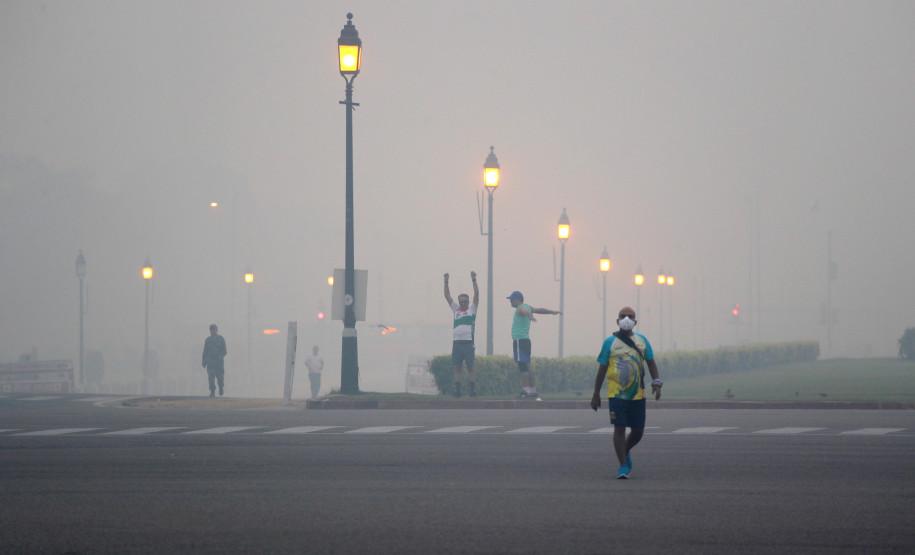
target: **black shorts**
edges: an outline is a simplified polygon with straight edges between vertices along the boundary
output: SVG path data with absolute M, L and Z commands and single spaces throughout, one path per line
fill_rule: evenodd
M 475 347 L 473 341 L 461 340 L 453 341 L 452 356 L 452 363 L 455 368 L 459 367 L 463 364 L 466 364 L 467 370 L 473 370 L 475 362 Z
M 646 417 L 646 403 L 644 399 L 636 400 L 626 400 L 613 397 L 608 401 L 611 423 L 616 427 L 627 427 L 635 429 L 641 429 L 645 427 Z

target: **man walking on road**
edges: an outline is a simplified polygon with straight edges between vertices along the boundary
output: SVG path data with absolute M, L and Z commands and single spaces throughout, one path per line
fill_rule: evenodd
M 632 331 L 637 322 L 635 311 L 628 306 L 619 310 L 617 323 L 620 328 L 604 341 L 597 360 L 599 366 L 595 380 L 591 408 L 596 412 L 601 405 L 600 390 L 606 375 L 608 384 L 608 403 L 613 431 L 613 444 L 620 465 L 617 474 L 617 479 L 628 479 L 632 469 L 631 451 L 640 441 L 644 432 L 646 417 L 646 406 L 644 384 L 645 365 L 652 376 L 652 392 L 656 400 L 660 400 L 662 384 L 651 344 L 645 336 Z M 630 427 L 630 435 L 626 435 L 626 427 Z
M 223 396 L 224 392 L 224 358 L 227 354 L 227 349 L 225 340 L 222 336 L 218 334 L 218 328 L 216 324 L 209 325 L 210 336 L 206 338 L 202 358 L 202 366 L 207 369 L 209 389 L 211 398 L 215 398 L 216 384 L 218 381 L 219 395 Z
M 444 296 L 453 314 L 453 336 L 452 359 L 454 384 L 453 395 L 459 398 L 462 394 L 462 377 L 463 367 L 466 366 L 468 378 L 468 392 L 471 397 L 476 397 L 475 368 L 475 322 L 479 298 L 479 291 L 475 272 L 471 271 L 471 278 L 473 289 L 473 302 L 466 293 L 458 294 L 458 303 L 454 303 L 450 292 L 448 272 L 444 274 Z
M 523 294 L 519 291 L 513 291 L 507 298 L 515 310 L 513 318 L 511 333 L 513 342 L 513 352 L 514 360 L 517 364 L 520 373 L 522 390 L 520 394 L 520 399 L 530 399 L 541 401 L 535 385 L 534 378 L 530 367 L 532 347 L 530 337 L 530 323 L 536 320 L 533 314 L 558 315 L 559 311 L 542 308 L 537 308 L 525 303 Z
M 321 385 L 321 377 L 324 364 L 323 358 L 319 354 L 319 346 L 313 346 L 312 354 L 307 357 L 304 363 L 308 370 L 311 392 L 311 398 L 313 399 L 317 397 L 320 391 Z

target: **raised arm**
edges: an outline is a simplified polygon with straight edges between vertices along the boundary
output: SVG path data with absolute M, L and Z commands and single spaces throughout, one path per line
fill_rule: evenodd
M 445 273 L 443 277 L 444 283 L 444 297 L 449 306 L 449 307 L 453 307 L 454 303 L 453 299 L 450 293 L 449 280 L 449 274 Z
M 473 289 L 473 295 L 472 304 L 477 307 L 479 303 L 479 290 L 476 277 L 477 276 L 475 271 L 471 271 L 471 277 Z

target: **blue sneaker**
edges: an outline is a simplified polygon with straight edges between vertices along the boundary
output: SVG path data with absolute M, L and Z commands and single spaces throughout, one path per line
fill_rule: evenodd
M 628 465 L 624 464 L 619 467 L 617 475 L 617 479 L 628 479 L 631 469 Z

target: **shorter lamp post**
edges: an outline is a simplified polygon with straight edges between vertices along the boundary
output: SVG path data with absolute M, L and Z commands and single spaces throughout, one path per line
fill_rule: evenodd
M 500 185 L 500 166 L 492 145 L 490 151 L 484 163 L 483 174 L 483 184 L 488 194 L 488 225 L 486 234 L 488 242 L 487 287 L 487 319 L 486 352 L 487 356 L 493 354 L 493 249 L 493 193 Z
M 660 269 L 657 278 L 657 282 L 659 286 L 658 291 L 659 310 L 658 319 L 659 332 L 658 336 L 660 350 L 663 351 L 664 347 L 664 335 L 663 312 L 663 289 L 666 284 L 667 277 L 663 269 Z
M 250 269 L 243 274 L 243 280 L 247 288 L 247 328 L 246 332 L 247 348 L 246 358 L 247 366 L 247 370 L 249 378 L 253 379 L 252 364 L 252 349 L 253 351 L 252 339 L 253 291 L 255 280 L 255 275 Z
M 557 236 L 560 242 L 560 277 L 559 328 L 558 351 L 558 358 L 563 358 L 564 348 L 564 322 L 565 312 L 564 299 L 565 265 L 565 245 L 570 236 L 571 231 L 569 219 L 565 208 L 563 208 L 557 226 Z
M 141 269 L 141 276 L 144 281 L 145 295 L 145 314 L 144 337 L 144 349 L 142 369 L 143 373 L 143 394 L 148 393 L 149 367 L 149 315 L 150 293 L 150 284 L 154 276 L 154 269 L 148 257 Z
M 641 318 L 641 310 L 640 305 L 641 289 L 645 282 L 645 277 L 642 271 L 641 265 L 636 269 L 636 272 L 633 277 L 633 282 L 636 288 L 636 310 L 637 318 Z
M 612 263 L 605 245 L 599 261 L 599 271 L 601 272 L 602 280 L 602 338 L 607 338 L 607 275 L 612 267 Z
M 673 291 L 672 288 L 668 297 L 668 310 L 670 345 L 673 349 L 676 345 L 674 337 L 673 307 Z M 666 277 L 666 286 L 671 288 L 675 286 L 676 280 L 673 274 L 668 273 Z
M 82 390 L 84 382 L 85 341 L 84 326 L 84 317 L 86 313 L 85 291 L 86 261 L 82 251 L 80 250 L 76 259 L 76 272 L 79 282 L 79 361 L 78 387 Z

